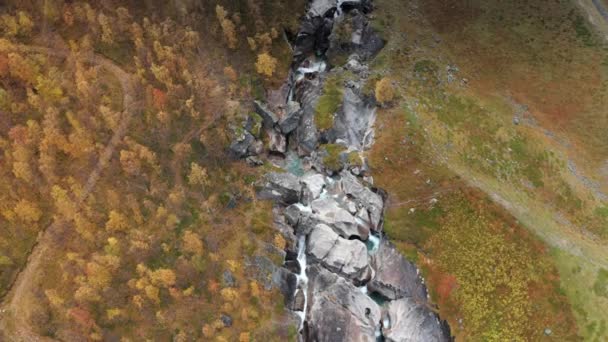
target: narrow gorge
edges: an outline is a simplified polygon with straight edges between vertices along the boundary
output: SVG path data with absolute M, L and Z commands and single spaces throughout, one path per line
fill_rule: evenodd
M 428 299 L 427 290 L 416 266 L 405 259 L 383 235 L 383 215 L 387 196 L 384 190 L 374 187 L 365 153 L 373 144 L 376 107 L 374 96 L 365 85 L 370 75 L 368 63 L 384 46 L 383 40 L 371 27 L 369 16 L 373 9 L 372 1 L 313 0 L 297 34 L 290 34 L 294 55 L 289 78 L 280 89 L 270 92 L 265 101 L 255 101 L 256 116 L 251 116 L 237 130 L 237 138 L 231 145 L 231 152 L 253 165 L 262 165 L 265 158 L 277 171 L 268 173 L 258 186 L 258 198 L 275 201 L 273 212 L 276 227 L 288 240 L 283 267 L 276 270 L 274 280 L 283 291 L 288 308 L 293 311 L 299 325 L 299 339 L 305 341 L 450 341 L 449 326 L 438 317 Z

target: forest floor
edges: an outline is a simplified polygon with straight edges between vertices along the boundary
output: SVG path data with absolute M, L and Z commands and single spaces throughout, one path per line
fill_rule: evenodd
M 56 242 L 54 237 L 58 235 L 62 227 L 62 220 L 56 220 L 40 233 L 37 240 L 28 256 L 26 262 L 16 276 L 0 305 L 1 316 L 8 316 L 14 320 L 9 323 L 6 318 L 0 321 L 0 328 L 14 330 L 13 338 L 22 341 L 43 341 L 47 339 L 32 332 L 29 326 L 27 315 L 29 305 L 27 301 L 32 300 L 31 289 L 43 280 L 39 279 L 41 262 L 48 257 Z M 141 104 L 138 98 L 141 91 L 137 89 L 132 76 L 117 64 L 101 55 L 95 54 L 81 56 L 75 55 L 67 50 L 60 50 L 49 47 L 20 45 L 13 45 L 6 52 L 18 52 L 24 54 L 41 54 L 64 58 L 75 58 L 101 67 L 112 74 L 117 78 L 121 86 L 123 95 L 123 109 L 118 126 L 110 140 L 100 155 L 96 165 L 87 178 L 83 191 L 77 201 L 79 206 L 84 202 L 94 189 L 102 173 L 106 169 L 118 146 L 127 133 L 131 120 L 141 108 Z

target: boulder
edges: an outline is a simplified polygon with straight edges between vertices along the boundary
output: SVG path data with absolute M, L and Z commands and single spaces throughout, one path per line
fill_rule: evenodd
M 299 201 L 301 190 L 301 185 L 297 177 L 289 173 L 280 173 L 274 172 L 266 175 L 263 183 L 258 193 L 258 197 L 261 199 L 268 199 L 282 202 L 286 204 L 291 204 Z
M 369 235 L 369 230 L 360 229 L 354 216 L 345 209 L 341 207 L 335 199 L 331 197 L 315 199 L 311 204 L 312 212 L 313 210 L 312 218 L 331 227 L 335 232 L 344 238 L 348 239 L 355 238 L 365 241 Z
M 232 154 L 237 158 L 244 158 L 249 154 L 249 150 L 250 146 L 254 143 L 255 139 L 253 135 L 247 131 L 243 129 L 237 129 L 235 136 L 229 148 Z
M 440 322 L 436 314 L 435 314 L 422 305 L 418 304 L 410 298 L 403 298 L 401 299 L 389 302 L 385 315 L 389 324 L 388 327 L 383 327 L 382 331 L 386 341 L 393 342 L 414 341 L 437 342 L 451 341 L 443 326 Z
M 320 196 L 326 184 L 324 175 L 317 173 L 308 173 L 302 177 L 301 181 L 303 188 L 302 201 L 305 206 L 309 204 Z
M 288 270 L 295 274 L 299 274 L 301 271 L 301 267 L 298 261 L 296 260 L 286 260 L 284 264 L 284 267 Z
M 371 265 L 375 272 L 375 276 L 368 285 L 369 291 L 376 292 L 389 299 L 393 300 L 405 297 L 412 298 L 416 301 L 424 303 L 427 301 L 427 292 L 415 266 L 404 258 L 386 239 L 383 239 L 376 253 L 372 255 Z
M 284 237 L 287 243 L 285 250 L 289 252 L 295 252 L 297 249 L 297 239 L 294 234 L 294 230 L 288 223 L 285 217 L 281 215 L 281 211 L 278 207 L 273 209 L 273 216 L 274 220 L 273 221 L 275 229 Z
M 288 134 L 295 130 L 298 126 L 302 112 L 299 102 L 291 101 L 288 104 L 285 116 L 279 121 L 279 126 L 283 134 Z
M 221 314 L 220 318 L 225 328 L 226 327 L 231 327 L 233 322 L 233 320 L 231 316 L 227 314 Z
M 373 127 L 376 117 L 376 106 L 360 97 L 356 89 L 347 88 L 344 92 L 343 103 L 334 120 L 332 135 L 337 139 L 343 140 L 350 147 L 357 150 L 364 150 L 370 148 L 373 142 L 374 136 L 374 131 Z
M 246 158 L 246 160 L 247 164 L 253 167 L 255 167 L 262 166 L 264 163 L 261 159 L 255 156 L 250 156 Z
M 302 216 L 308 214 L 312 212 L 309 208 L 304 206 L 300 203 L 296 203 L 289 206 L 284 210 L 283 215 L 285 218 L 287 223 L 293 227 L 297 227 L 299 223 Z
M 303 113 L 301 118 L 300 123 L 296 131 L 296 139 L 298 148 L 298 152 L 300 156 L 306 156 L 310 155 L 314 151 L 315 151 L 318 145 L 319 135 L 318 131 L 314 122 L 314 109 L 310 109 L 311 113 Z
M 376 342 L 375 332 L 381 319 L 381 312 L 379 306 L 369 297 L 357 289 L 353 284 L 315 264 L 310 267 L 308 272 L 309 278 L 309 300 L 307 318 L 304 334 L 307 341 L 343 341 Z
M 369 188 L 362 184 L 360 180 L 349 172 L 341 172 L 341 183 L 342 191 L 351 197 L 361 206 L 368 210 L 371 221 L 372 229 L 377 230 L 379 229 L 382 218 L 384 206 L 384 201 L 381 195 L 374 192 Z
M 332 17 L 335 10 L 335 1 L 327 0 L 319 0 L 325 2 L 334 3 L 330 5 L 322 4 L 317 5 L 311 4 L 311 9 L 308 15 L 302 23 L 294 44 L 294 59 L 295 65 L 299 65 L 308 56 L 313 54 L 324 55 L 329 46 L 329 41 L 328 37 L 332 31 L 333 23 Z M 318 4 L 318 0 L 314 2 Z
M 249 146 L 247 150 L 248 154 L 250 155 L 254 155 L 254 156 L 262 154 L 264 150 L 264 146 L 262 141 L 258 140 L 254 140 Z
M 268 129 L 273 128 L 276 123 L 278 122 L 278 118 L 276 114 L 267 107 L 267 105 L 261 102 L 256 100 L 257 101 L 254 101 L 255 112 L 262 118 L 263 126 Z
M 317 260 L 328 269 L 336 273 L 342 274 L 351 279 L 357 284 L 361 284 L 368 280 L 372 272 L 369 267 L 367 249 L 364 243 L 358 240 L 347 240 L 340 237 L 329 227 L 323 224 L 318 224 L 312 231 L 307 240 L 307 254 Z
M 272 152 L 285 153 L 287 149 L 287 141 L 284 135 L 274 129 L 269 129 L 265 132 L 267 132 L 268 138 L 268 142 L 269 150 Z

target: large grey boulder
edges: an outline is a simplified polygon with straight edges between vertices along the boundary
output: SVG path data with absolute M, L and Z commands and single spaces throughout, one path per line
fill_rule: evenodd
M 263 126 L 266 128 L 272 128 L 278 122 L 278 118 L 276 114 L 271 110 L 269 109 L 267 105 L 261 102 L 256 100 L 257 101 L 254 101 L 255 112 L 262 118 L 263 122 Z
M 298 202 L 300 198 L 301 189 L 301 185 L 297 177 L 289 173 L 280 173 L 274 172 L 266 175 L 264 180 L 258 193 L 258 198 L 263 199 L 268 199 L 282 202 L 286 204 L 290 204 Z
M 383 239 L 377 252 L 372 255 L 371 265 L 375 272 L 375 276 L 368 285 L 368 289 L 373 292 L 377 292 L 389 299 L 393 300 L 405 297 L 411 298 L 419 302 L 426 302 L 427 298 L 427 292 L 415 266 L 404 258 L 386 239 Z
M 408 342 L 413 341 L 440 342 L 449 341 L 450 339 L 444 328 L 440 322 L 436 314 L 427 309 L 425 306 L 408 298 L 403 298 L 389 303 L 385 314 L 388 319 L 389 326 L 382 329 L 383 335 L 388 342 Z
M 368 187 L 362 184 L 360 180 L 349 172 L 341 172 L 341 186 L 343 192 L 351 197 L 361 206 L 368 210 L 371 221 L 372 229 L 377 230 L 380 228 L 380 221 L 381 223 L 384 207 L 384 200 L 379 194 L 374 192 Z
M 367 249 L 364 243 L 358 240 L 347 240 L 342 238 L 329 227 L 323 224 L 318 224 L 312 231 L 307 240 L 307 253 L 322 264 L 331 271 L 344 275 L 359 284 L 363 283 L 368 280 L 371 275 L 371 270 L 369 267 Z
M 315 199 L 311 204 L 312 212 L 313 212 L 312 217 L 322 223 L 324 223 L 329 226 L 338 234 L 346 239 L 357 238 L 364 241 L 367 240 L 370 232 L 359 225 L 353 215 L 347 210 L 341 207 L 335 199 L 331 197 Z
M 274 129 L 266 130 L 268 137 L 268 146 L 270 151 L 272 152 L 285 153 L 287 150 L 287 141 L 284 135 Z
M 243 158 L 249 155 L 249 151 L 250 147 L 254 143 L 255 139 L 253 135 L 244 129 L 236 129 L 235 136 L 229 148 L 232 154 L 237 158 Z
M 319 138 L 319 134 L 314 121 L 314 109 L 309 109 L 310 113 L 304 112 L 301 119 L 300 123 L 296 130 L 296 138 L 298 149 L 298 154 L 301 156 L 306 156 L 311 155 L 313 151 L 315 151 L 318 145 Z
M 288 134 L 295 130 L 298 126 L 302 112 L 301 108 L 299 103 L 294 101 L 290 101 L 287 106 L 287 108 L 285 112 L 285 116 L 280 119 L 279 124 L 280 129 L 283 134 Z
M 306 341 L 332 342 L 339 341 L 376 342 L 375 332 L 381 319 L 381 312 L 379 306 L 369 297 L 357 289 L 353 284 L 338 276 L 314 264 L 309 269 L 309 301 L 307 317 L 307 325 L 304 332 Z
M 325 176 L 319 173 L 313 172 L 304 175 L 301 180 L 303 187 L 302 202 L 305 206 L 309 204 L 320 196 L 326 184 L 325 180 Z
M 376 115 L 376 107 L 364 100 L 351 88 L 346 88 L 344 92 L 343 101 L 342 105 L 335 118 L 333 131 L 332 133 L 335 138 L 345 141 L 347 145 L 355 149 L 360 150 L 368 149 L 372 146 L 374 139 L 374 131 L 373 127 L 375 123 Z

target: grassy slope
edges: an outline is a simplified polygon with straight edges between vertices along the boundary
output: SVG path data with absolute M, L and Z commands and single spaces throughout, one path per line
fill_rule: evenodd
M 459 197 L 449 194 L 467 192 L 467 184 L 481 189 L 497 204 L 509 210 L 522 224 L 545 242 L 553 250 L 534 257 L 538 264 L 553 264 L 559 270 L 561 286 L 545 287 L 539 298 L 529 297 L 532 302 L 555 302 L 562 291 L 567 295 L 577 319 L 580 334 L 589 340 L 604 338 L 607 316 L 600 308 L 608 306 L 606 299 L 592 290 L 601 266 L 606 267 L 607 254 L 604 248 L 608 222 L 598 214 L 605 205 L 596 194 L 606 191 L 606 176 L 602 168 L 608 155 L 605 134 L 608 118 L 604 111 L 606 99 L 605 74 L 606 53 L 569 2 L 476 2 L 433 1 L 409 5 L 387 0 L 378 2 L 376 26 L 389 37 L 389 45 L 377 59 L 375 71 L 391 75 L 401 91 L 402 98 L 397 107 L 380 115 L 380 137 L 372 156 L 380 184 L 390 190 L 399 208 L 389 211 L 388 233 L 402 241 L 404 249 L 413 256 L 412 242 L 428 260 L 438 262 L 441 254 L 431 248 L 437 232 L 445 234 L 449 222 L 434 218 L 428 201 L 439 198 L 438 207 L 453 208 Z M 480 211 L 477 216 L 493 216 L 497 206 L 483 199 Z M 554 307 L 556 316 L 569 315 L 568 306 Z M 534 238 L 516 240 L 522 247 L 535 245 Z M 598 183 L 597 188 L 582 180 L 582 174 Z M 456 272 L 457 265 L 447 262 L 444 266 Z M 576 167 L 576 175 L 568 166 L 569 158 Z M 455 183 L 451 180 L 455 173 L 463 178 Z M 446 69 L 448 65 L 457 65 L 460 71 Z M 514 115 L 520 119 L 520 126 L 512 123 Z M 473 231 L 463 226 L 463 235 Z M 456 80 L 447 82 L 449 72 Z M 508 234 L 503 236 L 505 244 L 509 241 Z M 443 248 L 458 248 L 444 243 Z M 464 336 L 468 333 L 466 318 Z M 409 214 L 409 207 L 418 210 Z M 441 282 L 431 285 L 437 289 Z M 397 21 L 394 13 L 401 13 Z M 449 169 L 434 164 L 447 165 Z

